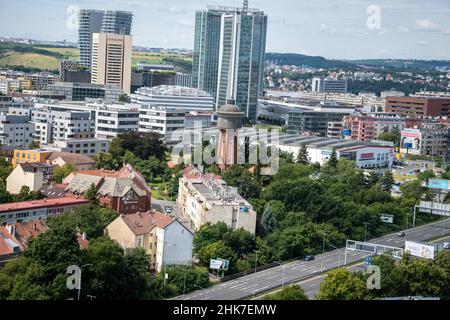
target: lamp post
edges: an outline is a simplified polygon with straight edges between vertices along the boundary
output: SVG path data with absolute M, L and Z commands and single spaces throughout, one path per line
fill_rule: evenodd
M 78 301 L 80 300 L 81 286 L 81 279 L 82 271 L 83 267 L 90 266 L 93 264 L 84 264 L 86 265 L 82 265 L 80 268 L 80 284 L 78 290 Z
M 367 239 L 367 225 L 371 223 L 366 222 L 362 223 L 365 225 L 364 240 L 365 243 Z
M 283 265 L 279 262 L 275 261 L 273 262 L 276 263 L 281 267 L 282 267 L 283 272 L 282 281 L 282 289 L 284 288 L 285 278 L 285 265 Z
M 339 254 L 338 252 L 338 268 L 340 268 L 341 250 L 332 244 L 329 245 L 331 246 L 337 250 L 338 250 Z
M 198 285 L 194 284 L 192 285 L 196 287 L 197 287 L 205 291 L 205 300 L 208 300 L 207 291 L 206 289 Z
M 255 250 L 254 252 L 256 253 L 255 258 L 255 262 L 254 277 L 254 283 L 253 296 L 255 296 L 256 290 L 256 275 L 257 263 L 257 259 L 259 250 Z
M 324 237 L 323 238 L 322 255 L 321 264 L 321 273 L 323 272 L 324 260 L 324 255 L 325 245 L 325 241 L 326 233 L 323 233 Z

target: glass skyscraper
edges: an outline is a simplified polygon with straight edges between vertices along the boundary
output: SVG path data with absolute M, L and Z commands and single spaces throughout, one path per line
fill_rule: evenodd
M 255 121 L 258 96 L 262 94 L 262 89 L 267 23 L 267 16 L 261 11 L 254 9 L 248 9 L 245 4 L 243 8 L 219 7 L 210 7 L 206 10 L 196 11 L 192 83 L 192 87 L 203 90 L 211 94 L 215 99 L 216 109 L 227 103 L 237 104 L 249 119 Z
M 78 16 L 79 24 L 79 31 L 78 29 L 79 39 L 78 43 L 79 49 L 79 60 L 80 64 L 87 67 L 91 67 L 92 51 L 92 34 L 101 32 L 118 34 L 131 35 L 132 18 L 133 16 L 131 12 L 117 11 L 103 11 L 87 9 L 81 9 Z

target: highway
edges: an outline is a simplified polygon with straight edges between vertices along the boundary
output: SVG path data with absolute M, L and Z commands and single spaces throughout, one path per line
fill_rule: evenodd
M 300 282 L 306 293 L 310 296 L 315 294 L 322 279 L 321 273 L 343 265 L 345 248 L 341 248 L 325 252 L 323 256 L 319 254 L 315 256 L 315 260 L 311 261 L 298 260 L 235 279 L 212 286 L 206 289 L 194 291 L 188 294 L 179 296 L 172 298 L 174 300 L 235 300 L 247 298 L 254 296 L 272 289 L 280 287 L 283 283 L 295 283 Z M 395 233 L 378 238 L 368 240 L 369 242 L 379 244 L 395 247 L 404 247 L 405 240 L 418 241 L 426 241 L 430 239 L 446 235 L 450 233 L 450 219 L 446 219 L 421 226 L 405 230 L 406 236 L 400 237 Z M 347 264 L 355 263 L 363 259 L 367 253 L 349 251 L 347 254 Z M 323 260 L 323 271 L 322 268 L 322 258 Z

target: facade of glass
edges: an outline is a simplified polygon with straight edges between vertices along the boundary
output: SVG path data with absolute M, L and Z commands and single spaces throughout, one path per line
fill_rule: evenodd
M 79 60 L 80 64 L 87 67 L 91 67 L 92 53 L 92 37 L 93 33 L 99 33 L 99 32 L 131 35 L 132 16 L 133 16 L 131 12 L 117 11 L 103 11 L 87 9 L 81 9 L 78 16 L 79 28 L 78 32 L 79 38 Z
M 215 99 L 215 107 L 217 108 L 227 103 L 237 104 L 248 118 L 254 121 L 256 117 L 257 99 L 262 93 L 262 89 L 267 23 L 267 17 L 262 11 L 254 10 L 246 10 L 239 8 L 218 7 L 196 12 L 192 82 L 192 87 L 203 90 L 211 94 Z

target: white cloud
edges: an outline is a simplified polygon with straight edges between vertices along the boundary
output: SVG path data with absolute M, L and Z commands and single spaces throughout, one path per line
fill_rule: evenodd
M 332 26 L 328 26 L 324 24 L 321 24 L 319 30 L 323 32 L 331 33 L 335 33 L 337 32 L 336 28 Z
M 402 26 L 398 26 L 397 29 L 398 32 L 401 33 L 406 33 L 410 32 L 410 29 L 406 27 Z
M 439 25 L 434 22 L 430 20 L 416 20 L 416 30 L 420 31 L 431 32 L 437 32 L 441 31 L 441 29 Z

